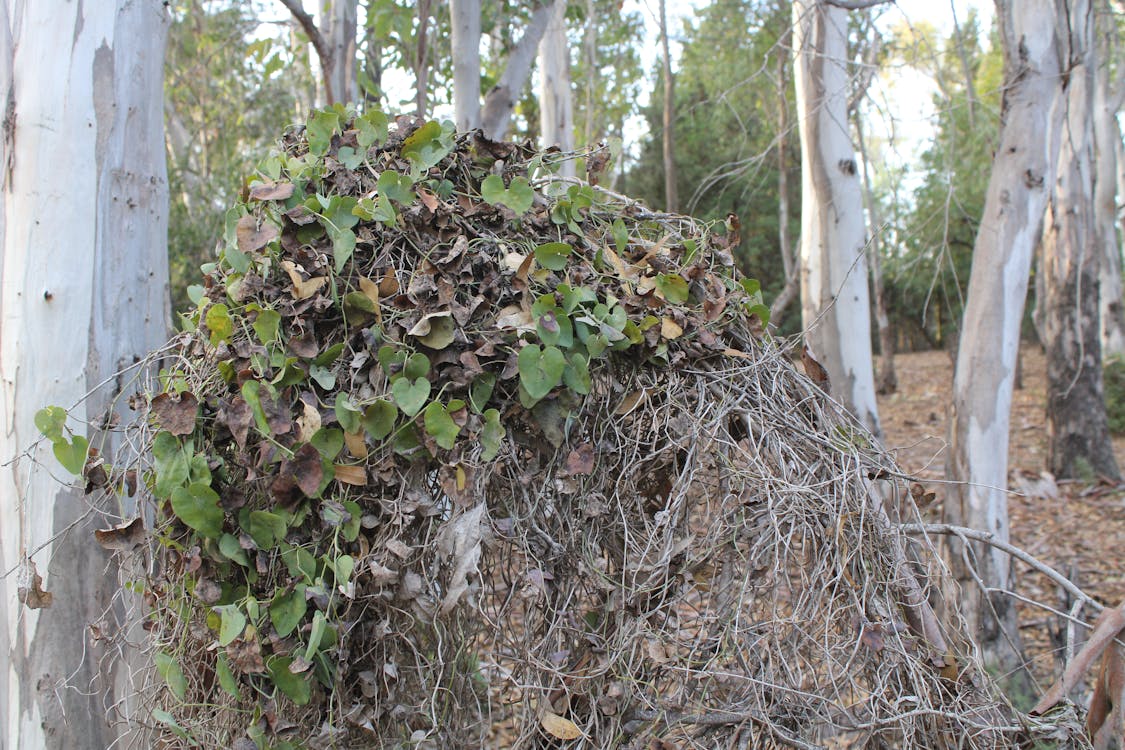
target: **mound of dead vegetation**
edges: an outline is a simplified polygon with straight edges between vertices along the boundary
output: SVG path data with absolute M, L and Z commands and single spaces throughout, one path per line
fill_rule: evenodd
M 587 153 L 588 181 L 568 181 L 553 174 L 561 155 L 453 132 L 451 126 L 335 109 L 318 112 L 261 167 L 230 214 L 218 259 L 192 294 L 198 303 L 133 433 L 153 458 L 141 473 L 157 507 L 155 560 L 144 584 L 154 673 L 147 692 L 164 746 L 258 748 L 426 748 L 1009 747 L 1058 727 L 1021 724 L 935 619 L 927 603 L 934 551 L 918 543 L 908 551 L 892 520 L 916 513 L 891 461 L 761 333 L 767 314 L 756 282 L 741 277 L 731 258 L 735 236 L 686 217 L 659 213 L 595 186 L 603 153 Z M 110 469 L 96 481 L 111 488 L 124 480 Z M 131 546 L 136 527 L 122 526 L 120 546 Z

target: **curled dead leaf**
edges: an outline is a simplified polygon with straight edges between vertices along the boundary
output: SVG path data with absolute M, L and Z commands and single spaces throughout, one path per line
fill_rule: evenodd
M 239 250 L 243 253 L 247 253 L 260 250 L 272 241 L 278 238 L 280 233 L 277 227 L 270 223 L 265 223 L 259 229 L 256 219 L 252 216 L 247 215 L 240 218 L 236 226 L 236 237 Z
M 150 409 L 152 414 L 161 428 L 176 436 L 189 435 L 194 431 L 198 405 L 198 399 L 190 392 L 185 392 L 176 396 L 166 392 L 158 395 L 151 400 Z
M 251 186 L 249 192 L 249 198 L 252 200 L 264 201 L 269 200 L 286 200 L 294 194 L 295 190 L 295 185 L 290 182 L 260 182 Z
M 53 594 L 42 589 L 42 579 L 34 562 L 29 557 L 26 561 L 27 568 L 24 572 L 27 578 L 25 582 L 17 587 L 17 597 L 19 601 L 30 609 L 42 609 L 49 608 L 53 601 Z
M 547 733 L 556 738 L 564 740 L 570 740 L 582 737 L 583 733 L 575 723 L 552 712 L 548 711 L 543 714 L 541 721 L 541 726 Z
M 670 317 L 663 317 L 661 321 L 661 335 L 664 339 L 671 340 L 678 338 L 683 334 L 683 328 L 679 325 Z
M 130 551 L 144 542 L 146 537 L 146 533 L 142 519 L 138 517 L 108 529 L 99 529 L 94 531 L 95 540 L 104 548 L 113 551 Z
M 283 260 L 280 265 L 287 273 L 293 285 L 291 292 L 296 300 L 302 300 L 313 296 L 329 279 L 325 276 L 319 276 L 304 280 L 301 275 L 296 264 L 288 260 Z
M 367 484 L 366 471 L 363 466 L 335 464 L 335 478 L 338 482 L 355 486 L 364 486 Z

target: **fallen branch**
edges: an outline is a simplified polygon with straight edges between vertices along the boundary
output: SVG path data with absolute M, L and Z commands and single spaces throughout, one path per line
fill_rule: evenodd
M 910 534 L 940 534 L 958 536 L 963 540 L 970 539 L 984 543 L 999 549 L 1020 560 L 1045 575 L 1078 599 L 1091 606 L 1097 611 L 1102 611 L 1104 607 L 1060 573 L 1020 548 L 1005 542 L 995 539 L 993 533 L 947 524 L 902 524 L 898 527 L 904 532 Z
M 1117 607 L 1105 610 L 1097 619 L 1095 629 L 1086 644 L 1068 666 L 1061 678 L 1053 684 L 1036 706 L 1031 711 L 1031 715 L 1041 715 L 1054 706 L 1079 683 L 1091 666 L 1125 627 L 1125 601 Z

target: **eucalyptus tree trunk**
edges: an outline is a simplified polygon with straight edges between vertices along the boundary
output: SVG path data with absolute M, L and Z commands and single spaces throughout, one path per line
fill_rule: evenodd
M 787 63 L 792 32 L 787 27 L 778 39 L 775 51 L 775 95 L 777 103 L 777 154 L 778 234 L 779 246 L 785 282 L 782 290 L 771 304 L 770 311 L 771 324 L 776 328 L 780 325 L 783 313 L 800 291 L 800 276 L 793 253 L 790 231 L 790 205 L 788 149 L 789 122 L 788 79 Z
M 1094 473 L 1116 478 L 1118 471 L 1108 431 L 1103 392 L 1098 265 L 1102 252 L 1098 244 L 1094 199 L 1094 86 L 1093 13 L 1087 0 L 1070 0 L 1070 63 L 1065 84 L 1064 115 L 1056 177 L 1049 204 L 1043 238 L 1044 303 L 1047 362 L 1048 467 L 1059 478 L 1091 478 Z
M 1009 539 L 1009 520 L 1006 496 L 1010 411 L 1022 319 L 1031 263 L 1056 169 L 1061 117 L 1059 84 L 1066 52 L 1066 0 L 998 0 L 996 10 L 1004 58 L 1004 90 L 1000 140 L 992 167 L 974 253 L 955 371 L 946 474 L 950 481 L 944 506 L 944 521 L 988 532 L 1001 542 Z M 959 601 L 971 635 L 980 644 L 986 663 L 1006 674 L 1021 663 L 1013 600 L 1003 593 L 988 595 L 977 586 L 975 574 L 990 588 L 1011 589 L 1010 558 L 993 546 L 978 545 L 967 551 L 957 540 L 950 541 L 948 562 L 961 591 L 946 596 Z
M 46 404 L 72 407 L 69 428 L 88 437 L 112 463 L 114 446 L 96 431 L 127 400 L 135 372 L 112 376 L 164 342 L 167 334 L 167 196 L 163 128 L 162 65 L 169 18 L 161 0 L 86 4 L 55 0 L 3 0 L 0 4 L 0 95 L 5 103 L 2 156 L 0 284 L 0 456 L 17 457 L 39 438 L 33 414 Z M 118 724 L 133 706 L 115 686 L 125 684 L 117 657 L 126 629 L 112 600 L 119 582 L 106 553 L 92 539 L 91 529 L 113 524 L 130 507 L 90 508 L 99 496 L 58 482 L 62 473 L 45 440 L 0 472 L 0 563 L 4 572 L 0 602 L 0 660 L 6 673 L 0 683 L 0 748 L 7 750 L 100 750 L 117 746 Z M 17 602 L 17 588 L 32 586 L 36 569 L 52 599 L 47 607 L 30 610 Z M 105 640 L 92 641 L 89 624 L 100 623 Z
M 1122 105 L 1122 96 L 1125 92 L 1125 74 L 1118 72 L 1116 87 L 1110 74 L 1112 56 L 1115 46 L 1110 43 L 1115 33 L 1114 29 L 1098 29 L 1098 37 L 1105 42 L 1098 47 L 1105 53 L 1099 56 L 1095 74 L 1094 105 L 1093 121 L 1095 150 L 1094 216 L 1097 245 L 1100 250 L 1099 279 L 1099 310 L 1101 329 L 1101 341 L 1104 358 L 1125 356 L 1125 300 L 1123 294 L 1121 247 L 1117 231 L 1117 201 L 1123 197 L 1118 195 L 1118 153 L 1122 140 L 1122 135 L 1116 115 Z M 1107 18 L 1099 14 L 1098 19 Z
M 326 89 L 327 104 L 356 102 L 358 98 L 357 73 L 357 32 L 358 0 L 321 0 L 319 17 L 322 34 L 331 53 L 328 61 L 322 60 L 324 78 Z
M 450 0 L 452 61 L 453 65 L 453 82 L 454 118 L 458 130 L 467 131 L 479 127 L 481 119 L 481 104 L 480 93 L 481 71 L 480 43 L 481 31 L 481 0 Z
M 529 77 L 538 45 L 546 30 L 551 14 L 552 7 L 549 2 L 536 7 L 521 38 L 509 52 L 504 70 L 498 82 L 486 95 L 481 115 L 481 125 L 486 136 L 494 140 L 501 140 L 506 136 L 515 104 Z
M 674 212 L 678 209 L 677 174 L 675 160 L 674 122 L 674 78 L 671 68 L 669 39 L 666 16 L 666 0 L 659 0 L 659 28 L 662 48 L 663 112 L 662 118 L 663 132 L 662 140 L 665 198 L 665 211 Z
M 864 254 L 865 228 L 861 186 L 847 121 L 849 82 L 847 68 L 847 12 L 822 0 L 795 0 L 793 7 L 794 68 L 802 157 L 802 211 L 800 244 L 802 319 L 807 343 L 828 373 L 833 397 L 842 402 L 876 437 L 881 437 L 873 375 L 867 267 Z
M 573 151 L 575 145 L 573 103 L 571 88 L 570 63 L 565 14 L 568 0 L 555 0 L 552 5 L 551 17 L 539 47 L 540 93 L 540 118 L 542 142 L 545 147 L 557 146 L 563 151 Z M 567 177 L 576 177 L 576 165 L 574 159 L 568 159 L 560 165 L 560 175 Z

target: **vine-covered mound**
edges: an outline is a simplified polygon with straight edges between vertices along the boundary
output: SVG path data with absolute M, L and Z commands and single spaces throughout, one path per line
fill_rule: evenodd
M 1014 739 L 968 660 L 957 669 L 917 633 L 919 595 L 891 526 L 870 493 L 870 475 L 895 473 L 886 458 L 760 335 L 766 313 L 756 283 L 739 277 L 731 258 L 737 234 L 645 208 L 593 185 L 553 177 L 553 155 L 374 112 L 357 117 L 340 108 L 317 113 L 264 164 L 230 214 L 219 261 L 207 271 L 176 360 L 166 367 L 147 422 L 163 561 L 148 586 L 160 729 L 171 742 L 211 748 L 374 747 L 804 747 L 833 735 L 904 747 L 1007 747 Z

